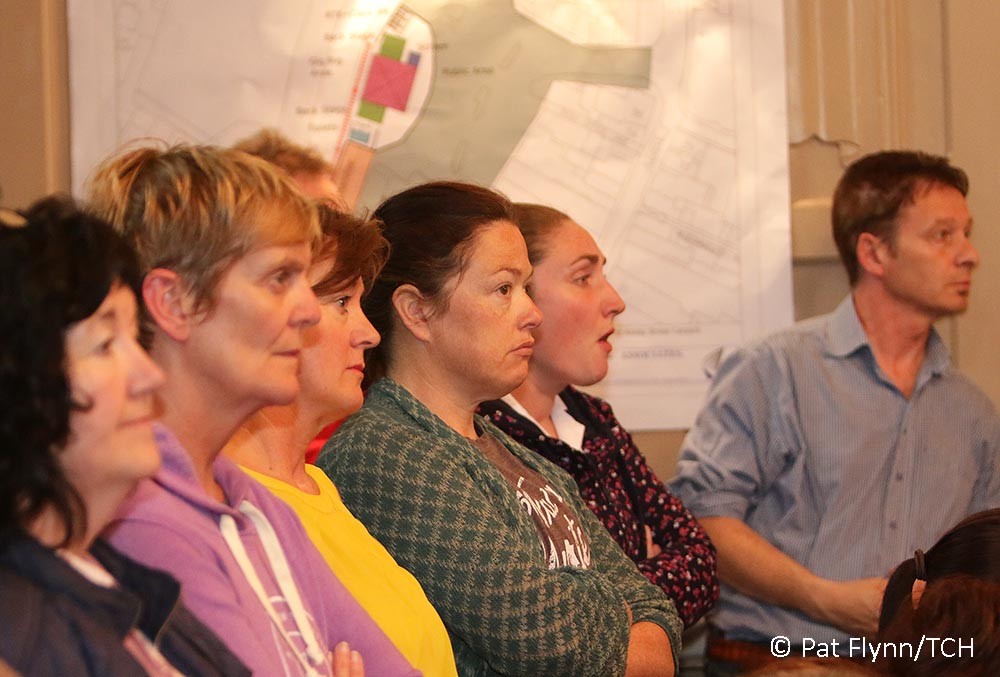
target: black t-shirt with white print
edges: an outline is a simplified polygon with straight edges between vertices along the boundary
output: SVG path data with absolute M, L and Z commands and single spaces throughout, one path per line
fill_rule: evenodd
M 542 547 L 550 569 L 569 566 L 586 569 L 590 568 L 591 558 L 589 542 L 578 517 L 557 490 L 548 483 L 546 479 L 526 466 L 494 437 L 486 432 L 475 440 L 476 445 L 488 460 L 495 465 L 515 490 L 521 506 L 532 518 L 536 526 Z

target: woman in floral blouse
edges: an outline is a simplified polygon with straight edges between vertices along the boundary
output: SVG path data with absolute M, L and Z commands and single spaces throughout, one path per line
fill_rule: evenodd
M 517 204 L 516 213 L 534 271 L 530 287 L 533 298 L 546 320 L 533 331 L 536 341 L 527 380 L 504 399 L 483 403 L 479 411 L 519 442 L 565 469 L 575 478 L 585 502 L 643 574 L 673 600 L 686 627 L 692 625 L 712 607 L 719 594 L 715 549 L 703 529 L 678 499 L 663 486 L 605 401 L 573 388 L 594 384 L 606 376 L 615 318 L 626 306 L 604 274 L 605 258 L 588 232 L 560 211 L 539 205 Z

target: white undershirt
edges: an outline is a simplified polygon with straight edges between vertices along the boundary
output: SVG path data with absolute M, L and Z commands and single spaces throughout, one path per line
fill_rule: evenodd
M 183 677 L 182 673 L 176 670 L 162 654 L 159 649 L 140 629 L 132 627 L 123 642 L 123 646 L 149 675 L 160 677 Z M 59 556 L 90 582 L 103 588 L 114 589 L 118 587 L 116 579 L 95 559 L 89 556 L 83 556 L 61 549 L 56 551 Z
M 571 416 L 561 398 L 557 396 L 554 401 L 550 416 L 556 431 L 556 438 L 575 450 L 586 453 L 583 449 L 583 443 L 585 432 L 585 425 L 581 423 Z M 544 432 L 544 429 L 518 401 L 513 394 L 508 394 L 502 398 L 513 410 L 530 421 Z

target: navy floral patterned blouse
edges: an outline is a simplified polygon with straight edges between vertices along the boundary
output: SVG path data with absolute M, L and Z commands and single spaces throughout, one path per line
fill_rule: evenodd
M 672 495 L 649 467 L 627 431 L 621 426 L 605 401 L 569 387 L 559 394 L 570 415 L 585 426 L 583 453 L 555 438 L 549 437 L 532 422 L 499 400 L 483 403 L 478 411 L 516 440 L 561 467 L 574 477 L 584 500 L 605 526 L 614 539 L 648 579 L 663 590 L 674 602 L 685 627 L 689 627 L 711 609 L 719 595 L 716 552 L 707 534 L 678 498 Z M 645 532 L 647 525 L 661 553 L 651 557 L 647 555 Z

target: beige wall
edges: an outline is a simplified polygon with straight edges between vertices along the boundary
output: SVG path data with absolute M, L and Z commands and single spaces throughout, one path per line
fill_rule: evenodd
M 990 0 L 785 0 L 789 87 L 789 125 L 794 268 L 793 275 L 796 318 L 828 311 L 847 290 L 828 235 L 829 194 L 843 166 L 859 155 L 880 148 L 915 147 L 952 156 L 972 177 L 970 203 L 977 223 L 975 239 L 985 262 L 978 273 L 971 312 L 941 326 L 960 368 L 1000 403 L 1000 358 L 989 346 L 1000 337 L 1000 303 L 991 292 L 1000 286 L 1000 231 L 994 225 L 1000 216 L 1000 128 L 994 119 L 1000 100 L 1000 58 L 995 36 L 1000 26 L 1000 3 Z M 0 202 L 19 207 L 47 192 L 69 189 L 68 97 L 64 0 L 4 0 L 0 8 L 0 90 L 4 99 L 0 130 Z M 670 477 L 682 432 L 636 434 L 638 441 L 661 476 Z
M 65 0 L 4 0 L 0 5 L 0 107 L 0 117 L 0 204 L 17 207 L 24 206 L 45 193 L 69 190 L 69 131 L 65 17 Z

